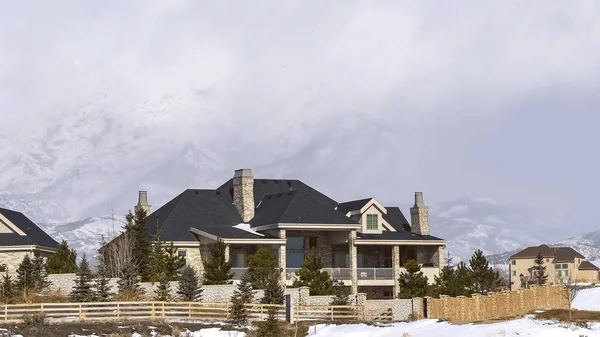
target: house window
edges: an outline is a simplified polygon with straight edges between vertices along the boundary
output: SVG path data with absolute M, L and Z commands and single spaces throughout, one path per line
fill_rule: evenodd
M 568 264 L 555 264 L 555 276 L 560 278 L 563 277 L 568 277 L 569 275 L 568 268 Z
M 516 260 L 513 260 L 511 261 L 512 265 L 516 265 Z
M 512 276 L 516 276 L 516 271 L 512 271 Z
M 184 250 L 178 250 L 177 253 L 178 253 L 178 257 L 183 258 L 185 261 L 187 254 L 188 253 Z
M 286 244 L 286 264 L 287 268 L 301 268 L 304 261 L 304 237 L 288 237 Z
M 377 230 L 378 228 L 378 215 L 376 214 L 368 214 L 367 217 L 367 229 L 370 230 Z
M 310 249 L 317 248 L 317 237 L 309 237 L 309 246 L 308 248 Z
M 236 254 L 236 268 L 246 268 L 246 254 L 242 252 Z

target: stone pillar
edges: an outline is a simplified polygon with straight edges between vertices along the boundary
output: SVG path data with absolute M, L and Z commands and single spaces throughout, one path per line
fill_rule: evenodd
M 476 321 L 480 321 L 484 318 L 481 314 L 481 295 L 478 293 L 473 293 L 471 296 L 474 303 L 474 313 L 475 313 L 474 317 L 470 317 L 468 318 L 469 320 L 473 319 Z M 489 317 L 485 317 L 486 319 Z
M 233 203 L 241 216 L 244 223 L 245 223 L 252 219 L 254 216 L 255 209 L 253 187 L 254 180 L 252 171 L 249 169 L 240 169 L 235 171 L 232 181 L 233 187 Z
M 424 205 L 422 192 L 415 192 L 415 200 L 414 207 L 410 208 L 411 220 L 411 229 L 412 233 L 419 235 L 430 235 L 430 232 L 428 218 L 428 207 Z
M 226 244 L 225 247 L 225 262 L 229 262 L 230 260 L 230 248 L 229 244 Z
M 300 306 L 305 306 L 309 305 L 310 288 L 308 287 L 300 287 L 299 290 L 299 294 L 298 301 Z
M 445 246 L 439 246 L 438 249 L 438 266 L 441 270 L 445 265 Z
M 138 200 L 138 202 L 134 209 L 136 212 L 138 209 L 142 209 L 145 211 L 146 215 L 147 216 L 151 214 L 151 205 L 148 204 L 147 197 L 147 191 L 139 191 Z
M 358 288 L 357 265 L 357 251 L 355 243 L 356 235 L 356 231 L 352 230 L 349 234 L 349 251 L 350 269 L 350 274 L 352 285 L 352 294 L 357 296 L 358 292 Z
M 283 287 L 285 288 L 286 283 L 287 279 L 286 266 L 286 244 L 279 245 L 278 252 L 279 268 L 281 269 L 280 274 L 280 281 Z M 282 239 L 286 239 L 286 230 L 279 230 L 279 238 Z
M 399 279 L 401 271 L 400 262 L 400 247 L 396 245 L 392 247 L 392 262 L 393 274 L 392 274 L 394 282 L 393 294 L 393 298 L 397 298 L 398 295 L 400 291 Z
M 356 305 L 358 306 L 362 306 L 366 305 L 367 295 L 366 293 L 358 293 L 356 297 Z

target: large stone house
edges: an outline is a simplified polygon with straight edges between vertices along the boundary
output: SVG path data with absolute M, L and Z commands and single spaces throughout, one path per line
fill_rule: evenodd
M 25 255 L 32 255 L 35 250 L 39 250 L 41 257 L 48 257 L 54 253 L 57 249 L 58 243 L 22 213 L 16 211 L 0 208 L 0 264 L 5 265 L 9 272 L 15 272 Z
M 558 284 L 562 282 L 583 282 L 598 283 L 599 279 L 599 268 L 590 262 L 585 260 L 584 256 L 573 249 L 569 247 L 550 247 L 547 245 L 539 245 L 541 246 L 528 247 L 520 251 L 509 257 L 509 266 L 510 272 L 511 290 L 516 290 L 524 288 L 535 281 L 535 261 L 539 253 L 542 255 L 547 277 L 547 284 Z
M 233 265 L 235 278 L 241 277 L 247 266 L 248 256 L 261 247 L 271 247 L 274 251 L 281 269 L 281 281 L 288 286 L 292 284 L 295 273 L 301 266 L 310 249 L 316 248 L 320 252 L 326 272 L 352 287 L 353 293 L 362 292 L 373 298 L 393 298 L 398 292 L 398 278 L 407 259 L 416 259 L 431 282 L 444 263 L 445 240 L 430 235 L 428 217 L 428 207 L 424 205 L 422 192 L 415 193 L 415 205 L 410 209 L 411 219 L 410 224 L 398 207 L 383 206 L 375 198 L 369 198 L 339 203 L 299 180 L 275 179 L 255 179 L 250 169 L 235 170 L 234 176 L 216 189 L 188 189 L 146 217 L 149 235 L 154 235 L 158 227 L 162 228 L 163 240 L 174 242 L 180 256 L 185 256 L 188 263 L 203 272 L 203 259 L 209 258 L 208 245 L 220 239 L 227 244 L 228 256 Z M 138 206 L 150 211 L 145 192 L 140 192 Z

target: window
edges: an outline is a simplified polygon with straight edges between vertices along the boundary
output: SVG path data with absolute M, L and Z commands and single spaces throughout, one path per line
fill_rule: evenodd
M 516 276 L 516 271 L 512 271 L 512 276 Z
M 317 248 L 317 237 L 309 237 L 309 246 L 308 248 L 310 249 Z
M 561 277 L 568 277 L 569 275 L 568 268 L 568 264 L 555 264 L 555 276 L 560 278 Z
M 367 229 L 370 230 L 377 230 L 378 228 L 378 215 L 376 214 L 367 214 Z
M 178 250 L 177 253 L 178 253 L 178 257 L 185 259 L 187 255 L 187 252 L 184 250 Z
M 246 268 L 246 254 L 244 253 L 237 253 L 236 256 L 236 268 Z
M 286 244 L 286 264 L 287 268 L 301 268 L 302 264 L 304 260 L 304 237 L 288 237 Z
M 562 264 L 562 269 L 568 269 L 568 264 Z
M 516 265 L 516 260 L 511 260 L 512 265 Z

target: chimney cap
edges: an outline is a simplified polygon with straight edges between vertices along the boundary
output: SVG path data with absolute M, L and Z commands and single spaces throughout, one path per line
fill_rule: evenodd
M 138 204 L 138 206 L 150 206 L 148 205 L 147 196 L 147 191 L 139 191 Z
M 415 192 L 415 206 L 424 206 L 423 197 L 423 192 Z
M 234 173 L 234 177 L 253 177 L 253 174 L 251 169 L 236 169 Z

